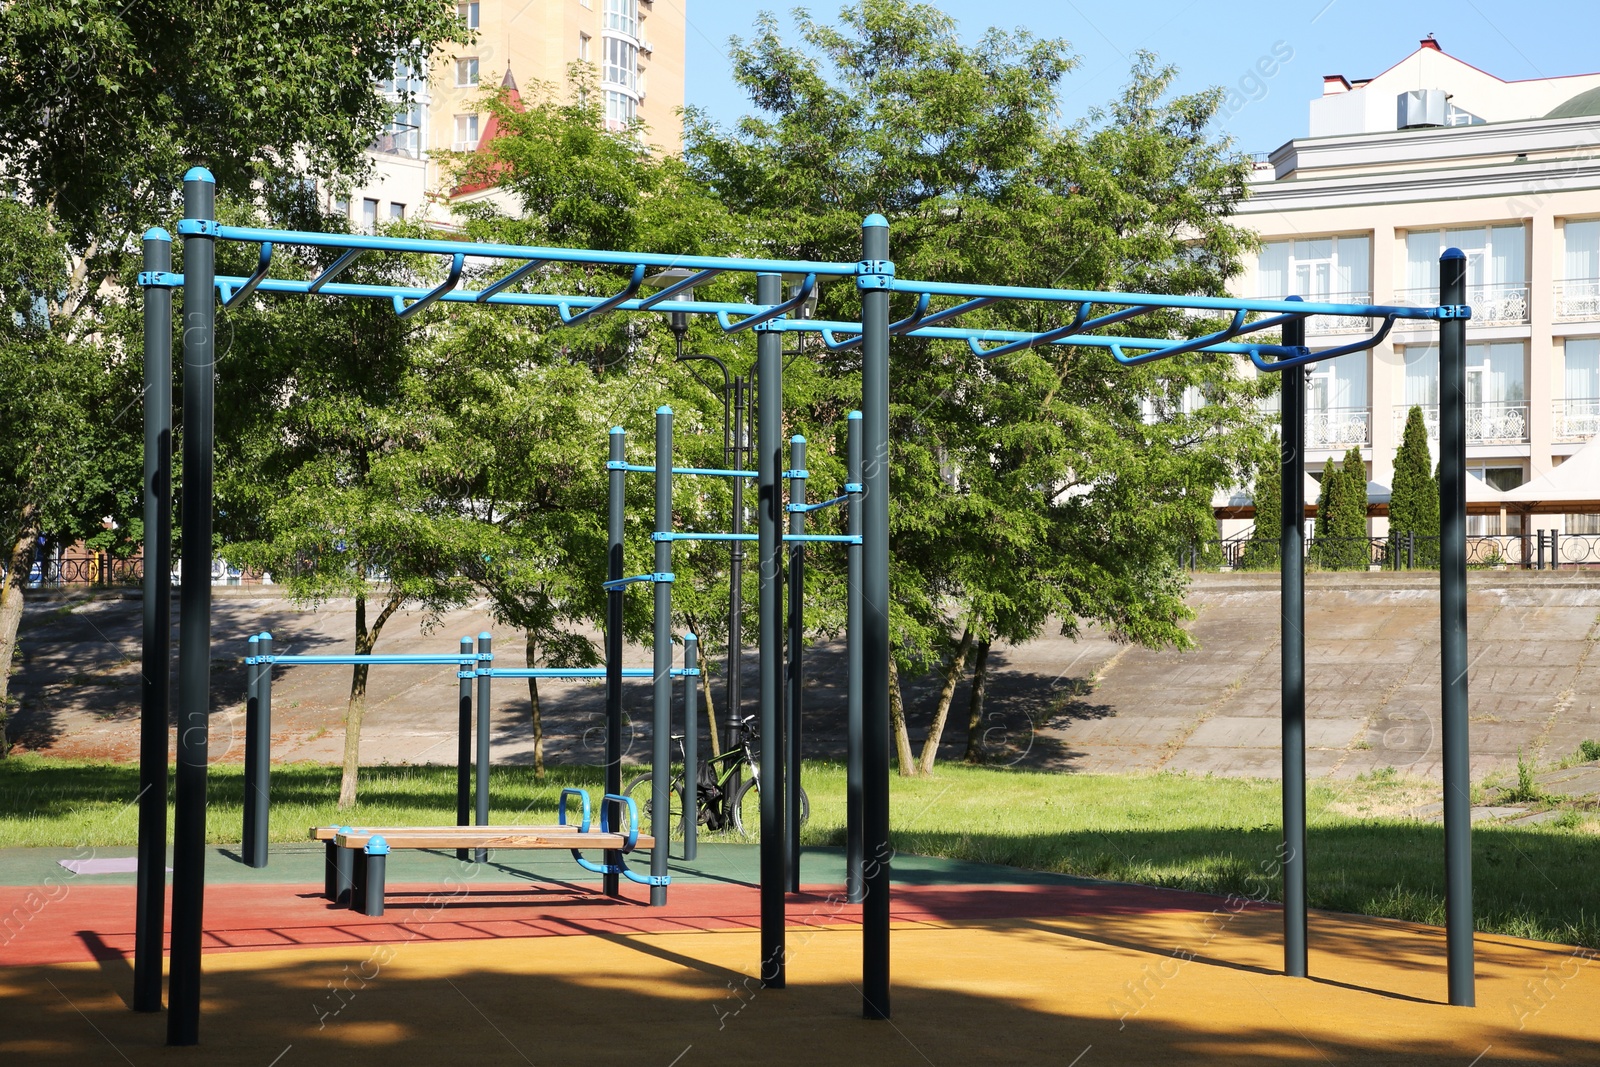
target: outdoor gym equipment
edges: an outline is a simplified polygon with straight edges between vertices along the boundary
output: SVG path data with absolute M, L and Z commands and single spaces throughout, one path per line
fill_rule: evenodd
M 260 292 L 387 300 L 403 318 L 439 304 L 549 308 L 557 326 L 574 326 L 608 313 L 675 312 L 713 316 L 727 333 L 755 331 L 759 382 L 757 456 L 760 635 L 764 652 L 776 649 L 784 627 L 780 529 L 782 337 L 791 332 L 817 334 L 832 352 L 860 346 L 862 363 L 861 672 L 862 715 L 850 745 L 860 753 L 862 854 L 858 871 L 863 897 L 863 1016 L 890 1017 L 889 872 L 889 351 L 892 336 L 963 341 L 977 357 L 995 357 L 1044 345 L 1098 347 L 1125 366 L 1196 352 L 1244 357 L 1263 372 L 1287 371 L 1380 344 L 1398 320 L 1429 320 L 1439 324 L 1441 389 L 1441 686 L 1449 1001 L 1473 1004 L 1466 628 L 1465 485 L 1465 256 L 1453 247 L 1442 255 L 1440 303 L 1417 307 L 945 283 L 898 278 L 890 255 L 888 221 L 876 213 L 863 220 L 861 258 L 853 262 L 818 262 L 586 250 L 237 227 L 216 222 L 212 174 L 197 166 L 184 179 L 184 274 L 171 273 L 170 236 L 157 228 L 145 233 L 146 366 L 146 456 L 147 534 L 156 554 L 169 544 L 168 462 L 170 367 L 159 355 L 171 341 L 171 290 L 184 286 L 184 516 L 188 543 L 211 543 L 216 301 L 203 296 L 215 290 L 226 307 Z M 169 1043 L 198 1042 L 211 611 L 206 554 L 185 553 L 182 569 Z M 166 706 L 159 684 L 170 652 L 159 586 L 164 567 L 146 569 L 145 684 L 143 714 L 139 924 L 135 1008 L 160 1007 L 160 851 L 164 837 Z M 1303 588 L 1291 539 L 1304 517 L 1287 511 L 1283 552 L 1285 882 L 1286 972 L 1304 975 L 1304 735 Z M 785 827 L 778 788 L 762 796 L 761 976 L 770 989 L 784 986 Z M 338 282 L 336 276 L 358 257 L 384 252 L 444 256 L 448 277 L 432 288 Z M 630 279 L 611 296 L 522 292 L 544 262 L 619 267 Z M 1191 339 L 1096 334 L 1159 309 L 1189 309 L 1232 316 L 1228 327 Z M 1061 305 L 1065 324 L 1041 332 L 959 326 L 962 314 L 1009 301 Z M 775 786 L 781 779 L 778 727 L 784 691 L 776 657 L 761 656 L 762 776 Z M 858 321 L 787 318 L 827 278 L 852 278 L 862 301 Z M 1313 315 L 1379 319 L 1382 325 L 1368 338 L 1322 351 L 1310 351 L 1296 325 Z M 270 276 L 274 247 L 283 246 L 337 250 L 334 264 L 310 280 Z M 666 300 L 724 273 L 755 277 L 756 301 Z M 213 252 L 218 240 L 255 246 L 260 262 L 249 277 L 216 276 Z M 1290 373 L 1284 383 L 1284 443 L 1298 440 L 1305 374 Z M 608 603 L 607 662 L 614 675 L 621 661 L 620 590 Z M 688 269 L 691 276 L 641 298 L 639 291 L 648 268 Z M 1285 458 L 1286 507 L 1303 473 L 1303 451 L 1292 449 Z M 621 579 L 620 505 L 612 509 L 610 575 Z M 620 685 L 608 689 L 608 740 L 620 740 Z M 908 316 L 891 322 L 890 299 L 898 293 L 914 302 Z M 784 273 L 803 277 L 793 296 L 782 297 Z M 1250 337 L 1281 328 L 1282 344 Z

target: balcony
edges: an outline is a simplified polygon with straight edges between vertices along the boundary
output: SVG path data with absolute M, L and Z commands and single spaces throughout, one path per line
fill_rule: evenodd
M 1366 334 L 1372 331 L 1375 320 L 1362 316 L 1319 316 L 1306 318 L 1306 331 L 1308 336 L 1339 334 Z M 1348 304 L 1371 304 L 1371 292 L 1350 292 L 1321 295 L 1306 298 L 1310 302 Z
M 1467 302 L 1472 310 L 1472 317 L 1468 323 L 1469 327 L 1521 325 L 1529 323 L 1529 286 L 1525 283 L 1468 287 Z M 1401 304 L 1416 306 L 1437 306 L 1439 298 L 1438 289 L 1403 289 L 1396 292 L 1396 299 Z M 1402 319 L 1396 321 L 1394 329 L 1398 331 L 1438 330 L 1438 324 L 1431 320 Z
M 1556 282 L 1553 287 L 1553 308 L 1555 321 L 1564 322 L 1600 320 L 1600 279 L 1569 279 Z
M 1555 400 L 1553 407 L 1553 441 L 1558 442 L 1584 442 L 1600 436 L 1600 398 Z
M 1467 408 L 1467 445 L 1515 444 L 1528 442 L 1528 405 L 1524 402 L 1489 402 L 1478 404 L 1469 404 Z M 1439 435 L 1439 408 L 1435 405 L 1423 405 L 1422 411 L 1429 440 L 1437 442 Z M 1397 405 L 1394 409 L 1394 436 L 1397 441 L 1402 438 L 1411 405 Z
M 1341 450 L 1368 445 L 1370 441 L 1369 424 L 1369 411 L 1365 408 L 1311 408 L 1306 412 L 1305 445 L 1307 449 Z

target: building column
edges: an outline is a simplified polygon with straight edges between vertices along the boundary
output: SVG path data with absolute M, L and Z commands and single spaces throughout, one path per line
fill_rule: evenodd
M 1530 453 L 1528 481 L 1551 471 L 1554 430 L 1553 406 L 1555 397 L 1554 292 L 1558 239 L 1553 211 L 1543 210 L 1534 213 L 1528 221 L 1529 236 L 1528 272 L 1530 337 L 1526 348 L 1525 371 L 1525 394 L 1527 398 Z

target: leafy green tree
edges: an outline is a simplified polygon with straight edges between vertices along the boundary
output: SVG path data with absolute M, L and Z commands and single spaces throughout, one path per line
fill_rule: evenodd
M 370 166 L 364 150 L 394 114 L 375 88 L 397 61 L 421 66 L 440 44 L 466 36 L 453 8 L 436 0 L 356 0 L 333 7 L 304 0 L 268 5 L 187 4 L 170 1 L 18 0 L 0 7 L 0 186 L 0 291 L 24 316 L 0 325 L 7 351 L 0 372 L 7 442 L 19 461 L 0 464 L 0 530 L 7 565 L 16 547 L 41 534 L 125 553 L 143 536 L 139 522 L 142 437 L 137 300 L 128 302 L 144 229 L 172 223 L 182 174 L 196 162 L 211 167 L 223 196 L 254 198 L 265 183 L 285 178 L 356 179 Z M 9 665 L 18 621 L 16 577 L 8 566 L 0 592 L 0 657 Z
M 1279 566 L 1282 528 L 1281 501 L 1282 447 L 1273 447 L 1263 450 L 1263 460 L 1257 468 L 1253 491 L 1255 518 L 1251 539 L 1240 555 L 1239 564 L 1240 570 L 1270 570 Z
M 423 611 L 425 630 L 443 611 L 469 601 L 474 589 L 465 565 L 485 554 L 485 532 L 470 511 L 459 506 L 461 454 L 473 435 L 451 403 L 452 368 L 426 346 L 429 314 L 402 321 L 387 302 L 368 300 L 329 301 L 318 297 L 273 297 L 230 311 L 219 333 L 233 338 L 219 359 L 217 471 L 218 529 L 229 558 L 269 571 L 296 601 L 315 603 L 349 596 L 355 608 L 354 653 L 371 654 L 387 624 L 405 607 Z M 345 741 L 339 805 L 355 804 L 369 666 L 355 665 L 345 716 Z M 355 282 L 394 284 L 428 278 L 424 265 L 375 262 L 353 266 L 347 275 Z M 331 264 L 338 250 L 285 255 L 280 270 L 309 276 Z M 292 222 L 302 229 L 327 220 L 301 215 Z M 250 250 L 227 248 L 221 256 L 244 259 Z
M 1437 562 L 1439 527 L 1439 492 L 1429 448 L 1426 426 L 1421 408 L 1414 405 L 1409 411 L 1401 443 L 1396 453 L 1389 515 L 1390 541 L 1397 546 L 1403 544 L 1409 533 L 1417 537 L 1415 562 L 1426 567 Z
M 992 30 L 969 48 L 946 15 L 929 5 L 862 0 L 846 7 L 833 27 L 796 12 L 801 43 L 785 42 L 770 15 L 758 19 L 754 39 L 733 42 L 734 74 L 758 110 L 729 131 L 692 108 L 686 116 L 686 154 L 693 172 L 745 220 L 752 250 L 790 258 L 858 259 L 860 221 L 871 211 L 888 216 L 898 273 L 956 281 L 1221 294 L 1251 239 L 1227 218 L 1244 194 L 1246 171 L 1238 156 L 1207 132 L 1221 92 L 1171 97 L 1173 71 L 1140 54 L 1122 95 L 1088 121 L 1067 127 L 1057 121 L 1057 95 L 1075 63 L 1066 42 Z M 1213 488 L 1235 483 L 1259 437 L 1252 390 L 1230 362 L 1194 356 L 1136 369 L 1119 368 L 1102 348 L 1057 346 L 985 361 L 960 345 L 901 338 L 894 343 L 891 380 L 891 594 L 895 673 L 945 664 L 945 682 L 930 721 L 943 723 L 967 646 L 987 633 L 1024 640 L 1054 617 L 1068 634 L 1092 620 L 1126 641 L 1187 645 L 1179 559 L 1196 531 L 1209 521 Z M 970 314 L 968 323 L 1035 330 L 1063 324 L 1070 307 L 1001 305 Z M 829 424 L 838 395 L 858 395 L 859 361 L 849 355 L 819 364 L 840 386 L 793 416 L 806 427 Z M 822 291 L 818 317 L 854 318 L 857 293 L 840 285 Z M 1178 314 L 1138 319 L 1135 332 L 1189 333 L 1207 327 Z M 894 682 L 890 685 L 902 774 L 916 768 Z
M 1336 467 L 1333 460 L 1327 460 L 1320 485 L 1315 531 L 1316 562 L 1325 569 L 1365 569 L 1369 559 L 1366 535 L 1366 489 L 1365 468 L 1358 449 L 1353 448 L 1345 455 L 1343 467 Z

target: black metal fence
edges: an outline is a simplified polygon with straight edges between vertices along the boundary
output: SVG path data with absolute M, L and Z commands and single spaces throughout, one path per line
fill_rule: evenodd
M 1467 537 L 1468 566 L 1480 569 L 1510 567 L 1541 570 L 1550 569 L 1600 567 L 1600 534 L 1569 535 L 1536 529 L 1525 534 L 1493 535 L 1471 535 Z M 1439 538 L 1406 534 L 1391 537 L 1345 538 L 1306 537 L 1303 556 L 1308 570 L 1438 569 Z M 1279 545 L 1277 541 L 1246 536 L 1192 545 L 1183 562 L 1189 570 L 1277 571 L 1279 564 Z
M 121 559 L 102 554 L 88 557 L 30 561 L 24 558 L 13 565 L 13 573 L 27 589 L 116 587 L 139 586 L 144 579 L 143 558 Z M 261 572 L 232 565 L 222 560 L 216 560 L 212 567 L 212 585 L 261 585 L 264 576 Z M 178 583 L 178 574 L 175 568 L 170 579 L 175 587 Z

